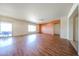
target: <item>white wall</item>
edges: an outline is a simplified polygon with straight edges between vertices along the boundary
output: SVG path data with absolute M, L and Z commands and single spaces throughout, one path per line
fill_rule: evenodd
M 70 22 L 71 27 L 70 25 L 69 39 L 71 43 L 74 47 L 76 50 L 77 52 L 78 50 L 78 18 L 78 17 L 76 16 L 72 17 L 71 21 L 72 19 L 72 22 Z
M 68 17 L 61 17 L 61 22 L 60 22 L 60 25 L 61 27 L 60 28 L 62 29 L 60 31 L 61 31 L 60 36 L 61 38 L 68 39 L 71 43 L 75 49 L 75 50 L 79 52 L 79 46 L 78 46 L 79 44 L 78 43 L 79 42 L 78 40 L 79 40 L 79 38 L 77 39 L 75 38 L 76 39 L 76 42 L 73 41 L 75 35 L 75 37 L 77 37 L 77 35 L 78 35 L 78 37 L 79 37 L 79 34 L 76 34 L 74 33 L 74 30 L 73 30 L 74 28 L 73 28 L 73 25 L 77 25 L 77 23 L 76 24 L 74 24 L 73 18 L 74 19 L 74 16 L 76 16 L 76 14 L 78 13 L 77 11 L 79 10 L 77 9 L 77 4 L 74 4 L 73 7 L 71 8 L 71 10 L 70 10 L 70 14 L 68 15 Z M 77 32 L 79 31 L 79 27 Z M 76 22 L 78 22 L 76 21 Z M 78 24 L 79 25 L 79 23 Z M 79 21 L 79 20 L 78 21 Z M 77 28 L 77 27 L 76 27 Z
M 13 34 L 13 36 L 24 35 L 25 34 L 29 34 L 28 29 L 27 31 L 28 27 L 28 23 L 29 24 L 37 25 L 32 23 L 19 20 L 16 20 L 8 17 L 0 16 L 0 22 L 7 22 L 12 23 L 13 28 L 12 26 Z
M 69 34 L 69 38 L 68 38 L 70 41 L 73 40 L 73 18 L 70 18 L 69 21 L 69 33 L 66 34 Z
M 78 6 L 78 56 L 79 54 L 79 4 Z
M 67 16 L 63 16 L 59 19 L 61 19 L 60 26 L 60 37 L 63 38 L 70 40 L 74 39 L 73 38 L 73 22 L 72 18 L 70 18 L 75 10 L 78 4 L 73 4 L 73 5 Z
M 67 16 L 67 39 L 72 40 L 73 38 L 73 17 L 72 19 L 73 15 L 74 15 L 77 13 L 73 11 L 77 11 L 75 9 L 77 8 L 78 4 L 73 4 L 73 5 Z
M 67 17 L 63 16 L 65 17 L 61 17 L 60 26 L 60 37 L 66 39 L 67 39 Z
M 79 55 L 79 15 L 78 15 L 78 55 Z M 79 9 L 78 9 L 79 10 Z M 78 11 L 79 12 L 79 11 Z
M 74 19 L 74 29 L 73 27 L 74 31 L 74 35 L 73 33 L 74 37 L 74 40 L 77 41 L 78 41 L 78 16 L 75 16 Z
M 67 28 L 68 26 L 67 31 L 67 35 L 68 41 L 69 39 L 72 45 L 73 45 L 77 52 L 78 50 L 77 51 L 78 45 L 78 39 L 75 38 L 77 42 L 74 43 L 73 38 L 74 40 L 74 35 L 76 38 L 78 34 L 75 32 L 74 33 L 74 27 L 72 27 L 78 24 L 73 22 L 75 21 L 72 20 L 75 20 L 74 18 L 78 12 L 76 11 L 78 11 L 77 4 L 73 4 L 73 5 L 69 13 L 67 18 L 68 22 L 68 24 Z M 78 30 L 77 26 L 76 28 L 75 26 L 76 29 L 75 30 Z M 76 21 L 76 22 L 77 22 L 78 21 Z M 78 32 L 79 31 L 77 31 L 77 32 Z M 75 33 L 76 33 L 76 34 L 75 35 Z

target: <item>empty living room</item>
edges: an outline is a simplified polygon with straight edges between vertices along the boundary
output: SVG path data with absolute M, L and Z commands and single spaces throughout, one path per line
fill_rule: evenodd
M 78 44 L 79 40 L 79 23 L 78 16 L 79 18 L 78 12 L 79 14 L 78 9 L 78 3 L 0 3 L 0 56 L 78 56 L 79 54 L 79 48 Z

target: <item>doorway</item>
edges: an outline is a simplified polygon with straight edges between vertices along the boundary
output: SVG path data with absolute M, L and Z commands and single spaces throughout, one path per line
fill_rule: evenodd
M 69 38 L 71 43 L 77 52 L 78 50 L 78 7 L 76 7 L 76 8 L 71 16 L 69 20 Z
M 75 15 L 73 19 L 73 40 L 76 45 L 77 45 L 76 42 L 78 42 L 78 15 Z

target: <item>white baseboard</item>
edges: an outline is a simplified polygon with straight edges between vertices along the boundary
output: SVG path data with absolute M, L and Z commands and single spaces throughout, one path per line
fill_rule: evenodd
M 76 51 L 78 52 L 78 47 L 77 49 L 76 43 L 74 43 L 71 39 L 70 42 Z

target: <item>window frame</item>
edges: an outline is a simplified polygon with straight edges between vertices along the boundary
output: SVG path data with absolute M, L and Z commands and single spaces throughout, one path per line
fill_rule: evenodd
M 28 32 L 36 32 L 37 31 L 36 26 L 37 25 L 29 24 L 28 25 Z
M 10 34 L 6 36 L 0 36 L 3 37 L 13 36 L 13 26 L 11 22 L 5 22 L 1 21 L 0 24 L 0 34 L 1 32 L 1 23 L 4 23 L 12 25 L 11 26 L 11 36 Z M 6 32 L 6 31 L 5 30 L 5 32 Z

